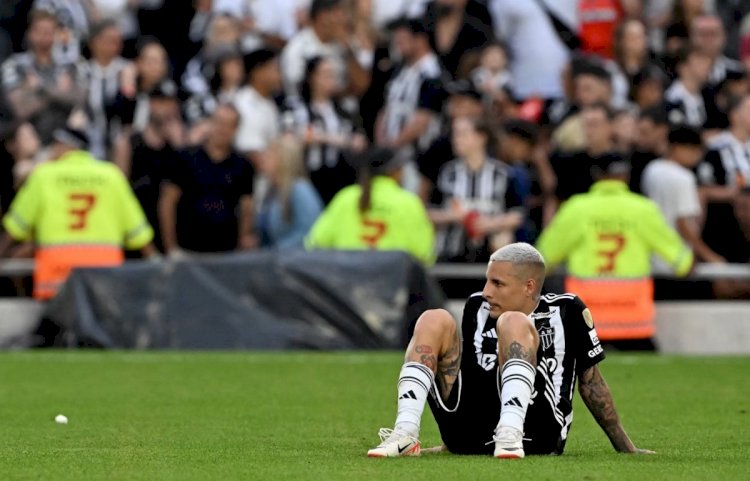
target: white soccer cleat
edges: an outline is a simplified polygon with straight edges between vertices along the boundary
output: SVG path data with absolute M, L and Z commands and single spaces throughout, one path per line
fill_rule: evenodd
M 404 432 L 385 428 L 381 428 L 378 434 L 382 442 L 376 447 L 367 452 L 368 457 L 390 457 L 413 456 L 419 456 L 421 451 L 421 446 L 418 439 Z
M 494 457 L 504 459 L 517 459 L 524 458 L 525 454 L 523 446 L 523 432 L 515 428 L 508 426 L 499 426 L 493 438 L 495 444 Z

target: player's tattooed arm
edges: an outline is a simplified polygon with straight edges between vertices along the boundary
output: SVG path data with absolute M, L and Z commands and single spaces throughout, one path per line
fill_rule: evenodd
M 579 383 L 579 392 L 584 402 L 600 426 L 605 432 L 616 451 L 624 453 L 653 453 L 650 451 L 637 448 L 630 439 L 623 427 L 616 411 L 610 390 L 598 367 L 594 365 L 582 374 Z

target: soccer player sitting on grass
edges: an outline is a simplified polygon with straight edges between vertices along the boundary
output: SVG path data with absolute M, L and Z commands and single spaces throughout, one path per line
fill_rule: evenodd
M 534 247 L 524 243 L 514 243 L 497 250 L 491 257 L 486 274 L 487 279 L 483 292 L 472 295 L 465 304 L 462 324 L 444 310 L 427 310 L 416 322 L 398 382 L 398 410 L 394 429 L 380 429 L 381 444 L 367 452 L 369 457 L 393 457 L 420 454 L 419 429 L 425 401 L 429 403 L 440 431 L 444 446 L 437 449 L 459 454 L 493 454 L 499 458 L 521 458 L 528 454 L 562 454 L 572 422 L 573 389 L 578 377 L 581 397 L 618 452 L 651 453 L 635 446 L 622 427 L 608 387 L 597 365 L 605 358 L 590 312 L 576 294 L 540 295 L 545 274 L 544 258 Z

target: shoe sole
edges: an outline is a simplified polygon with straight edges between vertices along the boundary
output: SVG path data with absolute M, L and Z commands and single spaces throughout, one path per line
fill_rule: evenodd
M 495 455 L 495 458 L 500 459 L 520 459 L 524 458 L 524 455 L 522 455 L 511 453 L 504 453 L 506 454 L 501 454 Z
M 419 444 L 416 445 L 409 450 L 403 453 L 398 456 L 391 456 L 394 457 L 417 456 L 420 456 L 421 449 Z M 368 452 L 367 456 L 371 458 L 386 458 L 390 456 L 377 453 Z

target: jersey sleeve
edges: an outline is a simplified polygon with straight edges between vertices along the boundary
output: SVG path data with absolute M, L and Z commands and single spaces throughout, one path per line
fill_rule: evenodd
M 605 354 L 598 337 L 591 312 L 580 298 L 576 296 L 572 302 L 567 306 L 564 319 L 565 325 L 565 330 L 568 334 L 567 342 L 572 346 L 574 355 L 576 360 L 576 374 L 580 375 L 593 366 L 599 363 L 605 359 Z
M 675 274 L 681 277 L 688 274 L 693 264 L 693 253 L 684 243 L 677 231 L 670 227 L 660 211 L 655 204 L 651 203 L 647 210 L 643 213 L 641 234 L 643 239 L 647 242 L 652 251 L 654 252 L 672 267 Z
M 43 190 L 43 180 L 41 177 L 41 172 L 38 171 L 31 175 L 23 185 L 10 206 L 9 211 L 3 219 L 3 226 L 8 234 L 15 240 L 21 242 L 31 240 L 33 236 L 34 228 L 41 212 L 41 205 Z

